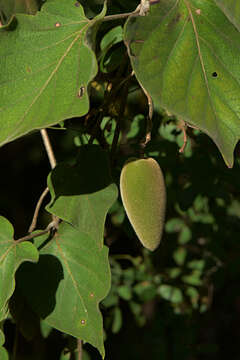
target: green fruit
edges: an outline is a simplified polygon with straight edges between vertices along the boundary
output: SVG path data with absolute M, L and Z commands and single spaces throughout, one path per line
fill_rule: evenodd
M 160 242 L 162 234 L 165 216 L 166 198 L 166 193 L 163 175 L 159 165 L 152 157 L 147 159 L 133 159 L 125 164 L 122 170 L 120 178 L 120 190 L 123 204 L 130 222 L 143 246 L 152 251 L 156 249 Z

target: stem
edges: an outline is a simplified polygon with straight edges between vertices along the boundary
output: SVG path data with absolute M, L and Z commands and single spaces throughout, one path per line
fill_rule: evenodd
M 104 21 L 110 21 L 120 19 L 128 18 L 130 16 L 139 16 L 140 11 L 139 10 L 135 10 L 135 11 L 127 13 L 111 15 L 106 16 L 101 20 Z
M 52 169 L 56 166 L 56 161 L 55 156 L 53 151 L 52 146 L 50 142 L 48 134 L 46 130 L 47 129 L 41 129 L 40 131 L 43 141 L 45 148 L 46 151 L 49 159 L 50 164 Z
M 15 242 L 20 243 L 25 241 L 30 240 L 37 237 L 41 236 L 47 233 L 51 230 L 51 227 L 48 226 L 45 230 L 38 232 L 40 233 L 33 234 L 33 233 L 23 237 L 16 240 L 15 241 Z
M 109 21 L 126 18 L 130 16 L 144 16 L 148 13 L 148 9 L 146 12 L 144 4 L 145 6 L 148 1 L 149 1 L 149 6 L 159 3 L 160 0 L 149 0 L 143 1 L 141 0 L 141 1 L 137 8 L 132 12 L 120 14 L 118 14 L 106 16 L 103 19 L 103 21 Z
M 46 151 L 49 159 L 50 164 L 52 169 L 54 169 L 56 165 L 56 160 L 51 143 L 46 129 L 41 129 L 40 131 L 43 141 L 45 148 Z M 52 215 L 52 219 L 54 224 L 55 224 L 55 227 L 57 227 L 59 222 L 60 222 L 60 219 L 54 215 Z
M 40 208 L 45 197 L 48 193 L 49 192 L 49 188 L 47 187 L 43 192 L 40 197 L 37 203 L 34 213 L 32 221 L 28 231 L 29 233 L 33 232 L 36 227 L 38 215 Z
M 78 344 L 77 348 L 78 354 L 78 359 L 76 360 L 82 360 L 82 340 L 80 339 L 78 339 L 77 344 Z

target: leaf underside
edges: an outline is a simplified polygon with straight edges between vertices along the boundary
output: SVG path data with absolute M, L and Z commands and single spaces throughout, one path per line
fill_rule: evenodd
M 159 4 L 151 6 L 151 13 L 145 17 L 130 17 L 126 24 L 124 36 L 133 68 L 139 82 L 153 98 L 153 102 L 183 119 L 187 123 L 200 129 L 210 136 L 219 148 L 226 163 L 230 168 L 233 164 L 233 151 L 240 137 L 240 103 L 239 99 L 240 89 L 240 34 L 236 28 L 212 0 L 161 0 Z
M 54 0 L 45 4 L 40 12 L 35 15 L 18 14 L 8 27 L 0 28 L 0 129 L 0 146 L 34 130 L 50 126 L 68 118 L 86 114 L 89 108 L 89 101 L 87 91 L 87 86 L 97 72 L 97 65 L 95 54 L 85 42 L 85 36 L 90 27 L 97 23 L 104 13 L 100 14 L 97 19 L 89 20 L 85 17 L 83 10 L 79 3 L 74 0 Z

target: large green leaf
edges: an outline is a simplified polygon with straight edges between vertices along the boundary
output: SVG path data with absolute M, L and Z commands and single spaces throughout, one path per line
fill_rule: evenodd
M 214 0 L 161 0 L 158 5 L 152 5 L 150 14 L 145 17 L 130 17 L 126 24 L 124 36 L 134 70 L 137 78 L 142 85 L 151 95 L 154 103 L 166 109 L 170 112 L 182 118 L 188 123 L 199 128 L 210 136 L 218 146 L 228 166 L 232 166 L 234 148 L 240 137 L 240 68 L 239 64 L 240 54 L 240 35 L 237 29 L 228 19 L 215 3 Z
M 13 228 L 11 224 L 4 217 L 0 217 L 0 321 L 6 317 L 7 311 L 7 302 L 13 293 L 15 286 L 15 273 L 18 268 L 22 262 L 26 261 L 37 262 L 38 260 L 38 251 L 32 243 L 28 242 L 23 242 L 17 243 L 13 238 Z
M 53 0 L 45 4 L 35 16 L 19 14 L 16 21 L 12 21 L 9 27 L 0 28 L 0 144 L 0 146 L 35 129 L 39 129 L 56 123 L 68 118 L 83 115 L 89 110 L 89 101 L 87 91 L 87 86 L 97 72 L 97 65 L 95 54 L 85 42 L 85 37 L 88 30 L 104 16 L 105 10 L 96 18 L 92 20 L 87 19 L 80 4 L 74 0 Z
M 101 247 L 103 243 L 103 235 L 105 218 L 108 210 L 116 199 L 118 193 L 117 186 L 113 184 L 110 174 L 109 160 L 106 152 L 96 145 L 86 145 L 79 148 L 79 153 L 76 163 L 72 166 L 66 163 L 58 164 L 48 178 L 48 184 L 52 198 L 52 202 L 47 207 L 48 211 L 73 225 L 81 231 L 89 234 L 96 243 Z
M 238 29 L 240 32 L 240 4 L 239 0 L 215 0 L 216 4 L 219 6 L 229 19 Z
M 108 250 L 105 246 L 100 248 L 92 238 L 87 234 L 77 230 L 67 223 L 61 223 L 57 232 L 52 240 L 48 241 L 43 238 L 40 252 L 40 256 L 38 264 L 23 264 L 18 271 L 18 283 L 32 308 L 47 322 L 52 326 L 64 332 L 90 343 L 98 349 L 104 358 L 103 333 L 102 317 L 98 307 L 99 303 L 108 293 L 110 286 L 110 272 L 108 260 Z M 35 242 L 39 242 L 38 238 Z

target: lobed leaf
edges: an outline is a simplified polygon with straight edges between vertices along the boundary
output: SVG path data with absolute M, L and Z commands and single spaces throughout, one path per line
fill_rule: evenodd
M 98 246 L 102 247 L 104 226 L 105 219 L 107 212 L 117 197 L 118 192 L 117 187 L 112 181 L 108 156 L 106 152 L 96 145 L 86 145 L 80 147 L 76 163 L 73 166 L 65 163 L 59 163 L 51 173 L 48 179 L 48 185 L 53 199 L 46 209 L 53 214 L 70 223 L 82 232 L 88 233 Z
M 61 223 L 58 231 L 50 242 L 46 237 L 42 237 L 41 243 L 39 247 L 40 251 L 40 256 L 38 264 L 25 264 L 18 270 L 18 282 L 24 295 L 35 312 L 50 325 L 57 329 L 88 342 L 97 348 L 104 358 L 103 331 L 103 327 L 101 314 L 99 310 L 99 303 L 107 294 L 110 288 L 110 272 L 108 260 L 108 249 L 104 246 L 100 248 L 90 236 L 74 228 L 70 225 L 66 223 Z

